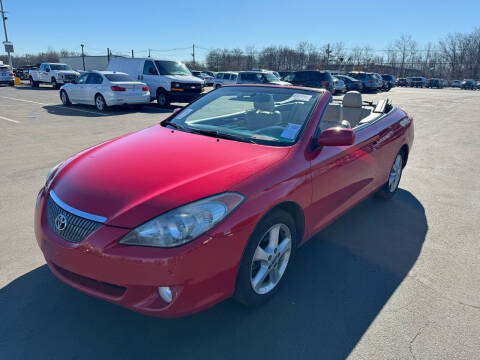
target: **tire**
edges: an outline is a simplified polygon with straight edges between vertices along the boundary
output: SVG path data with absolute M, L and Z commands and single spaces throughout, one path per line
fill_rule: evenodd
M 168 94 L 165 90 L 161 89 L 158 89 L 156 95 L 156 97 L 157 105 L 162 108 L 166 108 L 170 106 L 170 100 Z
M 39 86 L 38 82 L 34 81 L 32 77 L 29 78 L 30 82 L 30 86 L 33 88 L 38 88 Z
M 65 90 L 61 90 L 60 93 L 60 98 L 63 104 L 63 105 L 67 106 L 72 104 L 71 103 L 69 99 L 68 95 Z
M 15 86 L 14 85 L 14 82 L 10 82 L 9 85 L 11 87 Z
M 236 288 L 233 298 L 244 305 L 251 307 L 262 305 L 273 297 L 278 290 L 280 285 L 285 278 L 290 268 L 294 258 L 296 246 L 298 244 L 295 223 L 291 215 L 283 210 L 278 209 L 273 211 L 261 220 L 252 234 L 244 250 L 236 281 Z M 275 241 L 270 241 L 270 234 L 273 233 L 272 239 L 275 239 L 275 232 L 277 235 L 277 244 L 275 247 Z M 253 284 L 257 284 L 256 288 Z
M 60 87 L 55 78 L 52 78 L 51 80 L 51 84 L 54 89 L 59 89 Z
M 377 191 L 376 195 L 381 198 L 388 199 L 392 198 L 398 190 L 398 186 L 400 181 L 403 170 L 404 164 L 404 153 L 401 151 L 396 155 L 391 168 L 387 182 Z
M 221 87 L 221 85 L 220 84 L 216 84 L 215 87 L 215 89 L 217 89 Z
M 95 97 L 95 106 L 97 110 L 102 112 L 107 110 L 107 105 L 104 98 L 101 94 L 97 94 Z

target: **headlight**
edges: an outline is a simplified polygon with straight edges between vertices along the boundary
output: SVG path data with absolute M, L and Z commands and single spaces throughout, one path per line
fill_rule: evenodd
M 179 207 L 157 217 L 139 226 L 131 231 L 124 237 L 120 241 L 121 244 L 159 247 L 175 247 L 190 242 L 212 228 L 232 212 L 235 208 L 239 206 L 244 199 L 242 195 L 235 193 L 224 193 L 210 197 Z
M 176 82 L 174 83 L 172 83 L 172 87 L 176 88 L 180 88 L 181 87 L 180 83 Z
M 46 186 L 48 187 L 55 176 L 58 169 L 63 163 L 63 162 L 58 163 L 58 164 L 51 168 L 47 174 L 46 179 Z

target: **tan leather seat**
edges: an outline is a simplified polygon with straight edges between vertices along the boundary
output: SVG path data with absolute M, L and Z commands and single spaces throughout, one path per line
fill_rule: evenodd
M 342 126 L 343 114 L 342 106 L 339 104 L 328 104 L 324 114 L 320 123 L 320 127 L 322 131 L 328 128 L 340 126 Z
M 271 94 L 260 93 L 260 94 L 255 95 L 254 102 L 254 110 L 251 110 L 246 113 L 246 127 L 251 130 L 280 125 L 282 124 L 282 116 L 280 112 L 275 110 L 275 105 L 273 97 Z
M 351 125 L 352 128 L 358 125 L 362 119 L 366 117 L 370 114 L 370 110 L 366 109 L 362 107 L 362 98 L 361 94 L 357 91 L 350 91 L 345 94 L 342 102 L 343 110 L 343 119 L 348 121 Z

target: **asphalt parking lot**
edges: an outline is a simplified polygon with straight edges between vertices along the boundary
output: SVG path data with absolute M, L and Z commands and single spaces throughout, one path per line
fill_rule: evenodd
M 293 270 L 274 299 L 260 309 L 246 309 L 229 300 L 191 317 L 167 320 L 143 316 L 86 295 L 63 284 L 51 274 L 36 243 L 33 230 L 33 214 L 36 195 L 51 167 L 74 153 L 110 138 L 156 124 L 172 112 L 150 105 L 140 112 L 126 108 L 114 108 L 103 114 L 88 106 L 62 107 L 57 91 L 44 87 L 39 89 L 0 87 L 0 359 L 88 359 L 92 358 L 239 359 L 477 359 L 480 352 L 480 179 L 480 114 L 480 91 L 464 91 L 457 89 L 429 89 L 395 88 L 386 93 L 364 95 L 364 99 L 389 98 L 415 117 L 415 141 L 397 195 L 389 202 L 368 198 L 308 242 L 298 253 Z

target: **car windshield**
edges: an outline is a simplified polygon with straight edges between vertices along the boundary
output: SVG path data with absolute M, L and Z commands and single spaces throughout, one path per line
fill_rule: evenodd
M 164 124 L 184 131 L 198 133 L 210 136 L 260 144 L 279 146 L 287 146 L 296 142 L 306 123 L 321 93 L 310 91 L 283 88 L 249 87 L 236 86 L 220 88 L 207 94 L 182 110 L 172 119 Z
M 130 82 L 134 81 L 131 77 L 126 74 L 104 74 L 104 75 L 109 81 L 116 82 Z
M 257 83 L 262 83 L 275 82 L 279 80 L 273 73 L 262 73 L 258 72 L 260 73 L 242 73 L 240 78 L 244 81 L 252 82 Z
M 160 72 L 160 75 L 191 75 L 191 73 L 188 69 L 183 63 L 179 62 L 172 61 L 168 61 L 156 60 L 155 63 L 157 67 Z
M 69 65 L 63 64 L 50 64 L 50 69 L 53 70 L 72 70 L 72 69 Z

